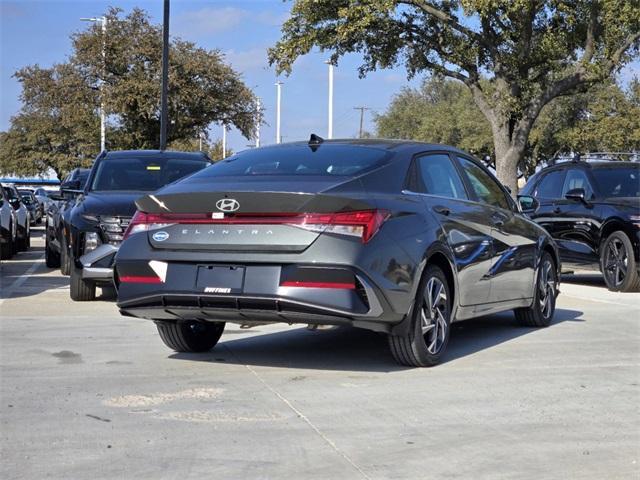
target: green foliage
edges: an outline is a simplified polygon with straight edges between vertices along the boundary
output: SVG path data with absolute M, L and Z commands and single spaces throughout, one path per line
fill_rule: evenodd
M 530 135 L 530 147 L 531 157 L 537 161 L 551 159 L 558 153 L 578 152 L 613 151 L 625 152 L 640 151 L 640 109 L 638 81 L 633 81 L 626 92 L 613 82 L 608 82 L 593 89 L 588 93 L 580 93 L 570 97 L 558 98 L 545 107 L 541 113 Z
M 101 99 L 100 86 L 104 85 L 104 100 L 108 116 L 107 149 L 157 148 L 159 144 L 162 33 L 160 26 L 152 24 L 144 11 L 135 9 L 125 17 L 120 9 L 112 8 L 107 14 L 107 35 L 103 36 L 101 26 L 95 23 L 85 31 L 72 35 L 73 53 L 67 62 L 48 69 L 35 66 L 26 67 L 14 74 L 22 85 L 22 109 L 12 120 L 9 130 L 2 135 L 0 146 L 0 172 L 21 174 L 45 173 L 51 166 L 60 176 L 75 166 L 88 162 L 98 154 L 100 142 L 99 109 Z M 223 55 L 217 50 L 205 50 L 192 43 L 173 38 L 170 47 L 168 144 L 176 145 L 197 138 L 212 123 L 224 123 L 237 128 L 248 138 L 252 137 L 257 119 L 255 96 L 242 81 L 240 75 L 225 63 Z
M 469 88 L 476 104 L 489 123 L 493 135 L 498 177 L 516 192 L 516 169 L 525 155 L 529 133 L 542 108 L 555 98 L 586 89 L 607 79 L 637 54 L 640 43 L 640 9 L 636 0 L 352 0 L 295 0 L 290 18 L 283 24 L 281 40 L 269 51 L 270 62 L 280 71 L 290 71 L 296 59 L 316 48 L 330 53 L 334 61 L 348 53 L 362 54 L 361 75 L 382 68 L 404 65 L 409 77 L 422 72 L 436 73 L 461 81 Z
M 490 126 L 474 102 L 469 90 L 460 82 L 439 77 L 434 77 L 424 81 L 420 89 L 406 88 L 394 97 L 386 112 L 375 117 L 379 137 L 419 140 L 430 143 L 449 144 L 473 153 L 480 157 L 487 155 L 493 156 L 493 146 Z

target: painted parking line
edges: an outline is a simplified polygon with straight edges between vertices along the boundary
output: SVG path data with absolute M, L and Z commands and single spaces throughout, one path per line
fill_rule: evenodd
M 33 260 L 33 264 L 22 274 L 7 288 L 3 288 L 0 294 L 0 306 L 5 302 L 3 301 L 10 299 L 10 298 L 14 291 L 27 281 L 44 263 L 44 255 L 40 255 L 37 259 Z

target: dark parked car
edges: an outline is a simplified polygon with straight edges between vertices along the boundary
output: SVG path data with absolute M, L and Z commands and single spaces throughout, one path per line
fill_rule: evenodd
M 31 225 L 40 224 L 42 220 L 44 213 L 44 207 L 42 203 L 38 200 L 33 191 L 24 189 L 19 189 L 18 191 L 24 204 L 30 213 L 30 217 Z
M 31 223 L 29 211 L 22 200 L 17 188 L 12 184 L 2 185 L 7 200 L 14 210 L 15 214 L 16 228 L 16 235 L 14 251 L 24 251 L 30 248 L 30 223 Z
M 15 252 L 17 247 L 16 243 L 17 239 L 17 222 L 16 213 L 9 201 L 9 198 L 5 192 L 4 188 L 0 187 L 0 258 L 5 259 L 10 258 Z
M 312 135 L 312 140 L 244 151 L 136 202 L 138 208 L 115 260 L 119 307 L 124 315 L 154 320 L 164 344 L 179 352 L 207 351 L 216 345 L 227 322 L 251 325 L 278 322 L 318 325 L 349 325 L 386 333 L 395 359 L 403 365 L 428 366 L 438 362 L 447 346 L 451 322 L 513 309 L 518 319 L 529 326 L 547 326 L 552 320 L 558 288 L 559 259 L 552 238 L 540 227 L 525 217 L 506 191 L 481 163 L 466 153 L 448 146 L 385 140 L 346 140 L 326 141 Z
M 71 209 L 82 191 L 89 175 L 90 169 L 82 168 L 75 168 L 63 179 L 59 194 L 51 194 L 51 198 L 55 200 L 50 206 L 46 213 L 45 232 L 45 258 L 46 266 L 50 268 L 60 268 L 62 275 L 69 275 L 70 269 L 70 242 L 68 222 Z
M 632 162 L 604 161 L 589 162 L 585 161 L 572 161 L 560 163 L 542 170 L 531 178 L 521 193 L 520 202 L 527 214 L 550 233 L 556 239 L 563 264 L 566 268 L 600 270 L 609 289 L 615 291 L 640 291 L 640 164 Z
M 211 160 L 202 152 L 191 153 L 170 151 L 134 151 L 101 152 L 94 163 L 83 191 L 72 208 L 68 219 L 70 273 L 71 277 L 70 296 L 74 301 L 86 301 L 95 299 L 96 284 L 113 284 L 112 261 L 136 208 L 134 201 L 141 196 L 152 192 L 168 184 L 211 165 Z

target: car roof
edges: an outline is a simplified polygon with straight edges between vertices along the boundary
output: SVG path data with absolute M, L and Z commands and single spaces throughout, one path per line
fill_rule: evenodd
M 552 170 L 559 170 L 572 167 L 597 169 L 598 168 L 616 168 L 633 166 L 640 167 L 640 164 L 636 162 L 624 161 L 601 160 L 599 161 L 566 161 L 545 167 L 538 171 L 535 175 Z
M 135 157 L 139 158 L 152 157 L 161 157 L 165 156 L 173 158 L 181 158 L 190 159 L 201 158 L 209 159 L 205 152 L 190 152 L 166 150 L 120 150 L 118 151 L 106 151 L 101 157 L 104 159 L 118 159 Z
M 396 139 L 376 139 L 372 138 L 366 139 L 355 139 L 347 138 L 345 139 L 333 139 L 329 140 L 325 139 L 316 144 L 312 144 L 308 141 L 300 141 L 269 145 L 261 148 L 264 149 L 283 149 L 302 146 L 318 148 L 325 146 L 346 146 L 370 148 L 375 148 L 383 150 L 392 150 L 396 152 L 400 152 L 412 154 L 427 151 L 447 151 L 467 155 L 472 155 L 469 153 L 458 149 L 449 145 L 428 143 L 410 140 Z M 246 152 L 251 151 L 251 148 L 243 151 Z

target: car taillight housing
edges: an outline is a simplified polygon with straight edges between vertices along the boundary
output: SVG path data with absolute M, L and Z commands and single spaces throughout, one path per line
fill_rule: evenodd
M 131 221 L 127 230 L 124 235 L 124 239 L 135 233 L 161 228 L 174 224 L 222 224 L 245 225 L 288 225 L 322 233 L 329 233 L 359 237 L 366 244 L 377 232 L 391 214 L 385 210 L 361 210 L 357 211 L 330 213 L 240 213 L 227 215 L 219 217 L 217 213 L 148 213 L 137 211 Z

